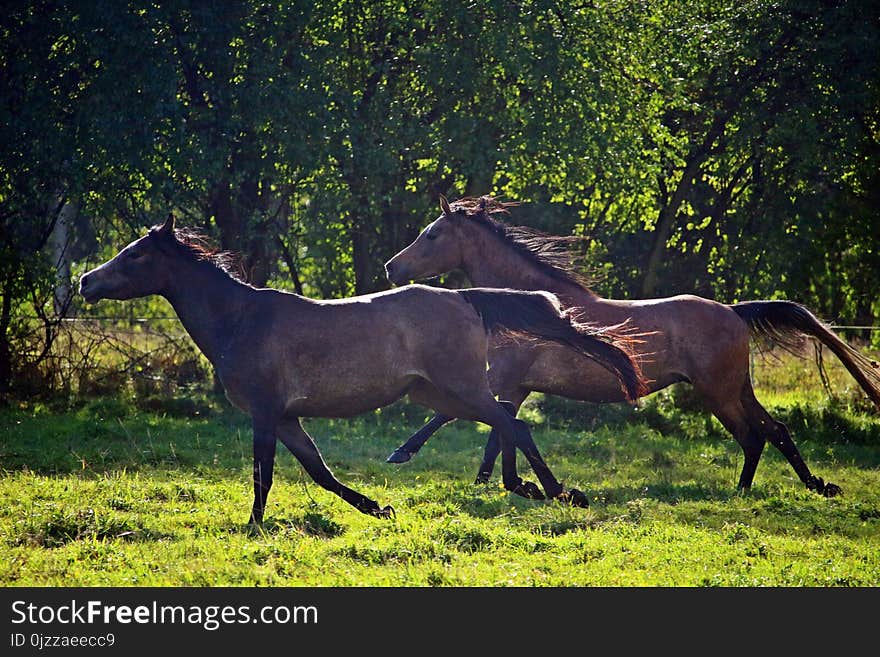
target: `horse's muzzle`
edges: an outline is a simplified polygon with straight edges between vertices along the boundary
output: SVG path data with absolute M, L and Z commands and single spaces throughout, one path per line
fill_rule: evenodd
M 93 277 L 88 273 L 80 277 L 79 288 L 79 293 L 87 303 L 92 304 L 100 300 L 100 295 L 98 291 Z
M 394 285 L 400 285 L 406 283 L 409 279 L 405 276 L 406 272 L 404 267 L 398 265 L 392 261 L 390 261 L 385 264 L 385 270 L 387 279 Z

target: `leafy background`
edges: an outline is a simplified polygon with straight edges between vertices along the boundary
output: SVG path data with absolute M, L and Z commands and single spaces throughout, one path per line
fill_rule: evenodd
M 880 27 L 876 3 L 867 2 L 658 1 L 310 2 L 44 2 L 9 2 L 0 19 L 0 296 L 0 391 L 7 395 L 40 365 L 52 316 L 81 312 L 68 282 L 174 209 L 183 223 L 206 230 L 222 247 L 243 253 L 250 279 L 320 297 L 342 296 L 385 288 L 381 265 L 437 214 L 437 196 L 497 194 L 526 203 L 512 219 L 555 233 L 584 235 L 587 264 L 603 275 L 600 293 L 632 298 L 691 292 L 728 302 L 757 297 L 795 298 L 836 323 L 873 325 L 880 310 L 880 257 L 877 246 Z M 131 316 L 168 315 L 167 305 L 143 302 Z M 42 318 L 38 331 L 25 319 Z

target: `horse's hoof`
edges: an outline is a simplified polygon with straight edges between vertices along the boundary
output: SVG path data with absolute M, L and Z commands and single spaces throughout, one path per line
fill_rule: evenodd
M 813 491 L 826 497 L 833 497 L 842 493 L 842 489 L 838 486 L 832 483 L 828 483 L 826 484 L 822 478 L 814 475 L 811 480 L 807 485 L 808 489 Z
M 571 506 L 576 507 L 585 508 L 589 507 L 589 502 L 587 497 L 583 492 L 573 488 L 568 491 L 564 491 L 554 499 L 565 503 Z
M 532 482 L 523 481 L 510 492 L 528 499 L 541 500 L 545 499 L 544 495 L 540 490 L 537 485 Z
M 826 497 L 834 497 L 843 493 L 841 488 L 835 484 L 831 483 L 826 484 L 821 477 L 814 476 L 811 481 L 807 484 L 807 488 Z
M 386 519 L 396 517 L 395 511 L 392 506 L 388 505 L 383 508 L 378 507 L 371 512 L 374 517 Z
M 824 489 L 820 492 L 826 497 L 834 497 L 842 494 L 843 493 L 842 489 L 838 486 L 832 483 L 826 483 Z
M 412 454 L 409 452 L 401 448 L 397 448 L 386 460 L 387 463 L 399 464 L 407 462 L 412 458 Z
M 355 503 L 354 506 L 363 513 L 378 518 L 389 518 L 394 516 L 395 514 L 394 508 L 390 506 L 380 507 L 376 502 L 366 499 L 359 503 Z
M 475 479 L 474 484 L 479 485 L 488 484 L 490 481 L 490 475 L 486 473 L 480 472 Z

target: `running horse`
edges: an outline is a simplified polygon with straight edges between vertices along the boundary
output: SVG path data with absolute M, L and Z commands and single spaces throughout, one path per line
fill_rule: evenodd
M 807 488 L 829 497 L 841 492 L 840 487 L 812 474 L 783 423 L 774 420 L 756 398 L 750 381 L 750 337 L 769 339 L 793 350 L 806 335 L 816 338 L 837 356 L 876 406 L 880 407 L 880 371 L 878 365 L 844 342 L 802 305 L 788 301 L 751 301 L 727 305 L 693 295 L 643 300 L 612 300 L 597 295 L 574 269 L 569 248 L 572 238 L 552 236 L 526 227 L 510 225 L 498 219 L 514 205 L 487 196 L 450 202 L 440 197 L 441 215 L 423 230 L 413 242 L 386 263 L 386 273 L 392 284 L 425 279 L 453 270 L 462 270 L 474 285 L 552 291 L 575 316 L 588 316 L 602 325 L 628 324 L 631 330 L 641 334 L 642 371 L 649 380 L 648 394 L 680 381 L 690 383 L 705 406 L 737 440 L 745 456 L 737 488 L 749 489 L 767 439 L 783 454 Z M 517 409 L 533 390 L 591 402 L 618 402 L 624 400 L 614 379 L 592 363 L 562 347 L 549 344 L 495 346 L 490 354 L 492 368 L 489 374 L 491 389 Z M 387 459 L 393 464 L 408 461 L 436 430 L 455 417 L 438 414 Z M 476 482 L 488 481 L 498 454 L 497 434 L 490 436 Z
M 552 293 L 481 289 L 452 291 L 417 285 L 339 300 L 317 300 L 273 289 L 252 287 L 229 273 L 221 255 L 206 247 L 194 234 L 174 227 L 174 216 L 169 214 L 167 220 L 121 250 L 115 257 L 80 277 L 80 293 L 89 304 L 102 299 L 126 300 L 156 294 L 167 298 L 190 336 L 214 366 L 231 402 L 251 416 L 253 433 L 253 503 L 250 521 L 261 523 L 272 482 L 277 438 L 293 453 L 314 481 L 366 514 L 386 518 L 394 511 L 341 484 L 330 471 L 313 441 L 300 424 L 303 417 L 349 417 L 384 406 L 408 394 L 411 400 L 445 414 L 484 422 L 501 434 L 504 484 L 511 492 L 530 498 L 543 498 L 536 484 L 521 480 L 516 471 L 516 447 L 526 455 L 548 497 L 583 506 L 587 498 L 576 489 L 564 490 L 538 452 L 527 426 L 513 417 L 491 394 L 487 377 L 488 335 L 506 332 L 516 339 L 556 341 L 610 369 L 623 394 L 636 398 L 643 383 L 638 369 L 624 348 L 616 346 L 614 334 L 580 324 L 561 310 Z

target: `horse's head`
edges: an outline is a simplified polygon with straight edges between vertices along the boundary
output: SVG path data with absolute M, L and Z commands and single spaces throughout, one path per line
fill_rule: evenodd
M 168 287 L 172 273 L 169 245 L 175 240 L 173 215 L 169 213 L 168 218 L 162 226 L 152 228 L 149 233 L 129 244 L 110 260 L 84 274 L 80 279 L 79 289 L 81 294 L 88 303 L 94 303 L 102 299 L 126 300 L 160 293 Z
M 464 233 L 461 220 L 465 218 L 465 210 L 452 210 L 446 198 L 441 195 L 440 199 L 441 215 L 424 229 L 412 243 L 397 254 L 385 264 L 386 275 L 391 283 L 398 284 L 434 277 L 460 267 L 462 262 Z

